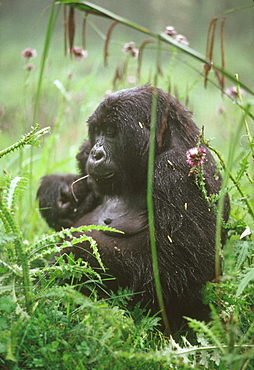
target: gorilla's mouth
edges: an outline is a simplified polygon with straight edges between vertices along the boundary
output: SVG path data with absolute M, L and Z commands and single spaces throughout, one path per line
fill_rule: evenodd
M 99 177 L 98 174 L 94 173 L 93 174 L 89 174 L 89 177 L 96 181 L 101 181 L 103 180 L 112 178 L 115 174 L 116 173 L 112 172 L 110 173 L 102 174 L 100 173 Z

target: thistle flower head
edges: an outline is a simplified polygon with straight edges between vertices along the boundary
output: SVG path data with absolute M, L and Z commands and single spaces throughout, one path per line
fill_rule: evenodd
M 37 51 L 35 49 L 27 48 L 23 50 L 22 53 L 22 57 L 25 59 L 29 60 L 36 57 L 37 55 Z
M 187 160 L 187 162 L 191 167 L 195 167 L 203 163 L 206 155 L 206 150 L 205 148 L 195 147 L 190 149 L 186 152 Z

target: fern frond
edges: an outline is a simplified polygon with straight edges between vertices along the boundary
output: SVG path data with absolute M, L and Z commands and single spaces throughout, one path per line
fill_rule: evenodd
M 236 178 L 236 181 L 240 181 L 240 180 L 242 177 L 247 171 L 249 164 L 248 157 L 249 159 L 250 153 L 249 151 L 245 157 L 244 156 L 241 162 L 239 164 L 240 169 L 238 170 Z
M 240 281 L 237 289 L 236 296 L 239 297 L 242 293 L 243 291 L 249 283 L 250 281 L 254 280 L 254 265 L 253 267 L 247 268 L 245 270 Z
M 195 319 L 190 319 L 192 318 L 185 317 L 189 322 L 190 327 L 194 329 L 195 331 L 199 333 L 203 333 L 221 352 L 221 353 L 225 355 L 226 354 L 225 349 L 225 347 L 221 342 L 218 337 L 214 334 L 212 329 L 207 325 L 203 322 L 199 321 Z
M 11 210 L 7 208 L 3 201 L 0 198 L 0 219 L 2 219 L 5 229 L 7 234 L 13 235 L 13 244 L 15 248 L 15 252 L 17 263 L 21 265 L 22 269 L 23 286 L 25 299 L 26 308 L 28 315 L 31 311 L 31 303 L 32 305 L 31 296 L 30 285 L 29 268 L 28 263 L 27 256 L 23 249 L 24 245 L 21 233 L 19 227 L 15 221 L 14 214 Z
M 13 212 L 15 208 L 15 205 L 17 201 L 17 197 L 21 191 L 25 189 L 25 184 L 27 183 L 27 179 L 26 178 L 17 176 L 10 181 L 9 185 L 5 187 L 3 191 L 3 195 L 2 199 L 6 208 L 11 212 Z
M 97 230 L 124 233 L 112 228 L 101 226 L 90 225 L 88 226 L 81 226 L 77 228 L 63 229 L 61 231 L 53 233 L 44 237 L 36 242 L 33 246 L 28 257 L 30 262 L 34 261 L 39 258 L 59 252 L 64 248 L 68 247 L 72 247 L 85 241 L 88 241 L 92 250 L 93 254 L 96 258 L 101 268 L 105 271 L 105 268 L 103 264 L 98 250 L 97 245 L 93 238 L 84 234 L 93 230 Z M 74 236 L 73 233 L 78 233 L 78 236 Z
M 6 234 L 10 234 L 14 235 L 14 239 L 16 239 L 18 234 L 19 234 L 19 230 L 15 222 L 13 215 L 10 211 L 6 206 L 5 202 L 3 202 L 0 198 L 0 219 L 2 220 L 6 233 Z
M 234 246 L 236 259 L 235 266 L 235 270 L 237 271 L 242 268 L 248 259 L 251 258 L 252 255 L 254 255 L 254 244 L 250 241 L 252 240 L 237 240 L 239 241 L 235 241 Z
M 39 126 L 37 123 L 28 134 L 23 135 L 21 139 L 12 145 L 0 151 L 0 158 L 7 154 L 8 154 L 16 150 L 24 147 L 27 145 L 40 146 L 40 142 L 39 138 L 44 135 L 50 131 L 50 127 L 47 127 L 42 129 L 38 131 Z

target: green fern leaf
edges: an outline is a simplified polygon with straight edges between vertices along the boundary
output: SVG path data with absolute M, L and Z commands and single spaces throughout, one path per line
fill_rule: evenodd
M 240 281 L 236 294 L 236 297 L 239 297 L 242 293 L 246 287 L 249 283 L 250 281 L 254 280 L 254 266 L 250 268 L 246 268 L 242 278 Z
M 17 196 L 20 192 L 20 191 L 24 189 L 24 186 L 27 181 L 27 179 L 26 178 L 17 176 L 18 177 L 13 178 L 10 183 L 8 189 L 7 191 L 6 189 L 5 200 L 6 208 L 11 211 L 13 212 L 16 201 Z

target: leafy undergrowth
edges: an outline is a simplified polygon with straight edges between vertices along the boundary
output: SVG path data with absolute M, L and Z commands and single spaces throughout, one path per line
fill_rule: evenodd
M 27 181 L 20 177 L 11 179 L 4 175 L 1 180 L 1 218 L 2 222 L 0 271 L 1 280 L 0 297 L 0 368 L 7 369 L 177 369 L 253 369 L 254 348 L 253 343 L 254 329 L 253 310 L 254 304 L 253 285 L 254 271 L 253 264 L 254 246 L 249 234 L 249 230 L 244 223 L 228 224 L 230 239 L 224 251 L 224 274 L 219 283 L 208 283 L 205 292 L 205 300 L 211 305 L 212 319 L 208 324 L 187 318 L 192 334 L 183 332 L 169 338 L 164 336 L 160 329 L 160 316 L 152 316 L 138 305 L 134 307 L 130 306 L 131 294 L 126 290 L 121 290 L 115 295 L 106 293 L 100 275 L 81 259 L 75 261 L 72 255 L 57 258 L 57 266 L 48 263 L 52 256 L 65 246 L 75 245 L 85 238 L 89 239 L 95 256 L 103 269 L 95 243 L 86 236 L 72 237 L 72 233 L 78 230 L 73 228 L 36 238 L 30 245 L 24 238 L 21 229 L 16 220 L 16 212 L 18 200 L 23 193 Z M 37 144 L 36 136 L 42 134 L 33 130 L 34 144 Z M 68 241 L 59 247 L 59 240 L 67 237 Z M 88 227 L 81 227 L 80 231 L 88 230 Z

